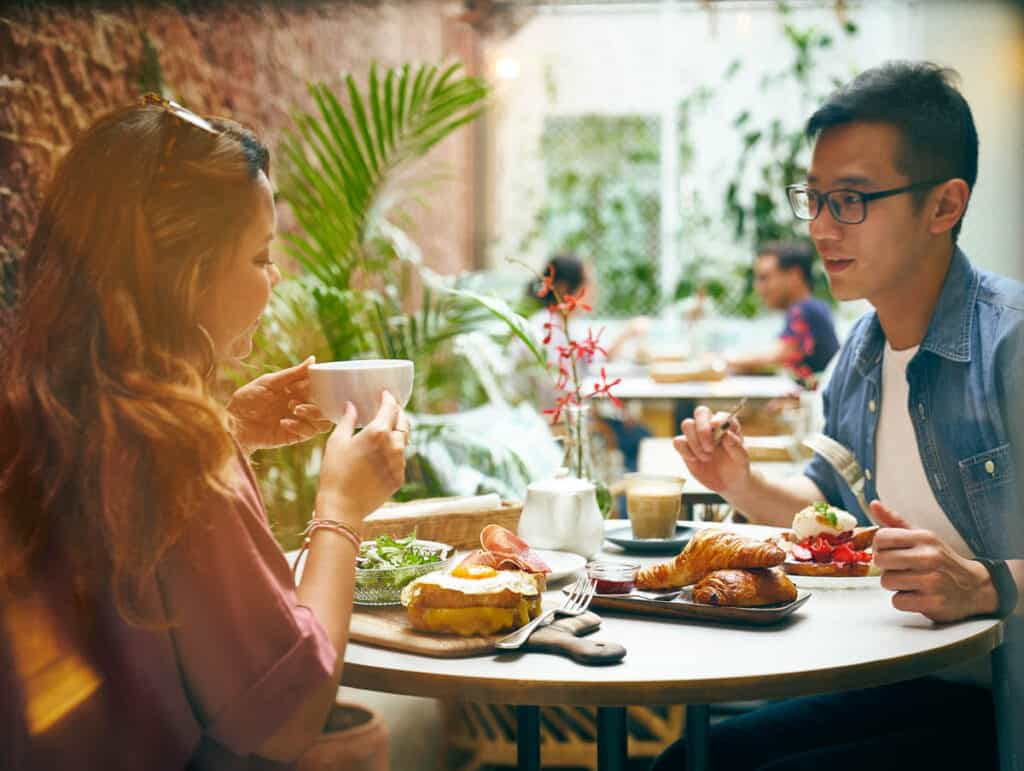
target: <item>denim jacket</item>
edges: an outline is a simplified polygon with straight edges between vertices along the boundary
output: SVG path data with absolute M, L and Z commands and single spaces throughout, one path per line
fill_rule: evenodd
M 931 322 L 918 350 L 907 366 L 909 408 L 922 464 L 937 502 L 975 555 L 1003 559 L 1024 557 L 1024 530 L 1019 513 L 1015 472 L 1022 402 L 1015 391 L 1023 383 L 1024 285 L 973 267 L 963 253 L 956 248 Z M 853 326 L 824 394 L 825 433 L 852 450 L 865 472 L 865 497 L 868 502 L 878 497 L 875 481 L 876 428 L 881 409 L 881 373 L 885 338 L 876 313 L 869 313 Z M 829 502 L 853 513 L 865 525 L 869 521 L 843 480 L 817 455 L 803 472 L 818 486 Z

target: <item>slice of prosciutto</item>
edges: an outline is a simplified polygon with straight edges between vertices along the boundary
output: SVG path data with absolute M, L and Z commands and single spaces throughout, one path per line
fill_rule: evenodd
M 484 565 L 497 569 L 519 569 L 533 573 L 550 573 L 551 569 L 532 551 L 527 543 L 502 526 L 492 524 L 485 527 L 481 533 L 481 549 L 471 552 L 458 566 Z
M 497 565 L 494 560 L 493 556 L 488 552 L 481 549 L 476 549 L 468 554 L 456 567 L 482 565 L 497 569 Z
M 527 572 L 540 573 L 550 573 L 551 569 L 532 551 L 527 543 L 507 529 L 499 525 L 492 524 L 485 527 L 481 532 L 481 544 L 484 549 L 495 555 L 499 560 L 499 566 L 508 560 Z

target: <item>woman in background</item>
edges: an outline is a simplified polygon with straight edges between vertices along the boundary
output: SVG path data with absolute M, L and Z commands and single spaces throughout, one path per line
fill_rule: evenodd
M 550 308 L 567 295 L 582 296 L 586 304 L 593 304 L 596 293 L 590 278 L 590 271 L 580 258 L 572 254 L 557 254 L 550 258 L 543 271 L 544 276 L 551 275 L 554 292 L 547 292 L 540 300 L 544 307 L 530 316 L 528 321 L 537 340 L 543 339 L 549 332 L 545 325 L 551 321 Z M 637 471 L 639 441 L 652 435 L 650 430 L 626 413 L 621 417 L 604 414 L 600 417 L 615 435 L 615 443 L 623 455 L 624 471 Z M 630 341 L 646 337 L 649 324 L 647 317 L 637 317 L 629 320 L 615 340 L 605 345 L 606 359 L 611 360 L 620 355 Z M 551 342 L 545 347 L 549 366 L 557 371 L 558 359 L 557 347 L 566 345 L 567 341 L 559 323 L 550 330 Z M 540 402 L 539 409 L 552 407 L 557 396 L 550 379 L 546 379 L 543 384 L 533 384 L 532 389 Z M 570 322 L 570 335 L 577 341 L 587 337 L 587 322 L 574 317 Z M 525 291 L 529 297 L 537 298 L 542 283 L 539 279 L 529 283 Z
M 557 303 L 556 295 L 562 297 L 568 294 L 577 295 L 582 291 L 586 304 L 593 305 L 596 291 L 590 276 L 590 270 L 579 257 L 572 254 L 556 254 L 549 259 L 543 271 L 543 276 L 552 275 L 554 292 L 546 293 L 540 300 L 544 307 L 529 317 L 531 325 L 543 337 L 545 333 L 543 326 L 549 319 L 548 308 Z M 605 346 L 608 359 L 616 359 L 630 341 L 646 336 L 649 325 L 648 318 L 640 316 L 629 320 L 615 340 Z M 536 299 L 541 286 L 541 280 L 537 279 L 528 284 L 526 290 L 527 296 Z M 555 329 L 549 351 L 555 352 L 555 345 L 565 345 L 564 336 L 560 329 Z M 586 329 L 569 329 L 573 337 L 586 337 Z M 557 364 L 557 354 L 553 355 Z
M 322 729 L 339 681 L 352 607 L 354 565 L 363 518 L 390 497 L 403 480 L 407 422 L 390 393 L 365 429 L 353 437 L 356 415 L 351 407 L 326 444 L 306 566 L 298 588 L 273 536 L 246 455 L 250 450 L 303 440 L 330 426 L 307 400 L 309 363 L 264 376 L 237 392 L 226 409 L 210 393 L 217 364 L 245 357 L 279 274 L 267 251 L 276 226 L 267 150 L 252 133 L 231 121 L 202 118 L 156 96 L 104 116 L 80 137 L 56 170 L 25 260 L 20 326 L 0 378 L 0 651 L 7 677 L 0 765 L 6 768 L 196 769 L 265 767 L 294 760 Z

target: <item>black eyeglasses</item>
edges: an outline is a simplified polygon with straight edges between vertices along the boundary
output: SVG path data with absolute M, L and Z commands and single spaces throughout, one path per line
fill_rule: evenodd
M 167 99 L 155 93 L 149 92 L 141 97 L 141 103 L 160 107 L 175 118 L 175 122 L 165 123 L 161 132 L 158 160 L 154 176 L 158 176 L 165 170 L 166 165 L 177 139 L 176 132 L 170 127 L 176 123 L 179 127 L 183 123 L 197 128 L 214 136 L 219 136 L 222 132 L 209 121 L 175 102 Z
M 937 185 L 947 181 L 946 178 L 914 183 L 906 186 L 868 193 L 850 189 L 836 189 L 822 193 L 804 184 L 789 185 L 786 189 L 789 202 L 795 218 L 805 221 L 813 221 L 821 214 L 823 200 L 836 221 L 843 224 L 861 224 L 867 217 L 867 202 Z

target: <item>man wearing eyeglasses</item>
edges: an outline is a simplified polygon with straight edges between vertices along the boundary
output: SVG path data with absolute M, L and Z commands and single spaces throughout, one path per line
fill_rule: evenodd
M 825 392 L 826 433 L 851 450 L 865 471 L 864 494 L 871 511 L 862 511 L 853 493 L 820 457 L 813 458 L 802 476 L 774 482 L 752 472 L 737 423 L 716 447 L 711 430 L 725 418 L 701 407 L 683 425 L 675 446 L 695 477 L 759 523 L 789 526 L 795 511 L 822 499 L 882 526 L 874 540 L 874 560 L 894 607 L 944 623 L 978 615 L 1019 613 L 1024 573 L 1024 547 L 1015 474 L 1020 435 L 1018 389 L 1021 383 L 1024 294 L 1018 283 L 975 268 L 956 244 L 977 174 L 978 141 L 970 108 L 954 85 L 952 72 L 927 63 L 894 63 L 865 72 L 836 92 L 809 119 L 805 133 L 815 142 L 807 182 L 787 190 L 794 215 L 807 223 L 836 299 L 867 299 L 875 309 L 853 327 Z M 913 768 L 994 768 L 997 762 L 991 682 L 1001 709 L 1009 703 L 1005 645 L 995 656 L 998 668 L 993 681 L 987 657 L 939 676 L 876 688 L 778 702 L 713 728 L 711 753 L 714 768 L 860 768 L 864 765 Z M 674 744 L 654 767 L 679 768 L 682 748 Z

